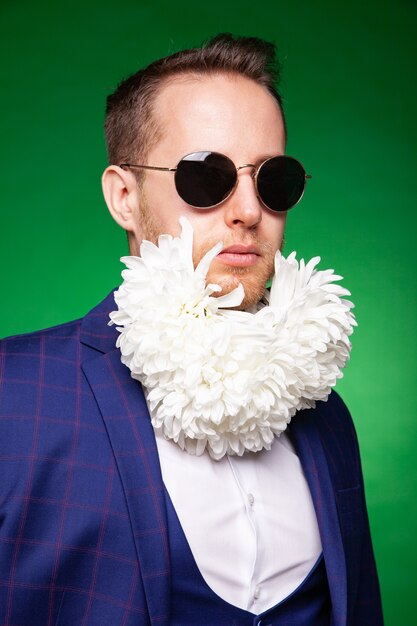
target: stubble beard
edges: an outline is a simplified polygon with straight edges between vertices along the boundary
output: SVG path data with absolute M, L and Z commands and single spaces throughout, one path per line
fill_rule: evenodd
M 271 244 L 259 240 L 256 234 L 247 234 L 245 238 L 240 237 L 238 241 L 223 241 L 224 249 L 237 243 L 247 245 L 254 245 L 258 248 L 260 255 L 256 266 L 246 267 L 237 267 L 228 265 L 217 259 L 213 259 L 207 275 L 206 283 L 218 284 L 222 290 L 213 296 L 219 296 L 230 292 L 242 283 L 245 294 L 244 299 L 237 309 L 248 309 L 257 304 L 264 294 L 267 281 L 272 277 L 274 270 L 275 251 Z M 164 227 L 157 222 L 150 209 L 142 192 L 140 216 L 140 228 L 144 239 L 156 244 L 160 235 L 165 233 Z M 204 255 L 219 241 L 211 239 L 198 246 L 194 242 L 193 251 L 193 263 L 195 268 Z

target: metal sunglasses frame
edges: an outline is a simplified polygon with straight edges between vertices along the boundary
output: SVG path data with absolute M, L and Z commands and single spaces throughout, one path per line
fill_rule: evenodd
M 176 167 L 167 167 L 146 165 L 126 163 L 119 164 L 120 168 L 133 168 L 171 172 L 177 172 L 179 163 L 183 161 L 188 161 L 187 157 L 191 157 L 205 152 L 218 155 L 226 159 L 231 162 L 236 170 L 236 180 L 233 186 L 227 195 L 219 202 L 206 207 L 197 206 L 189 203 L 182 198 L 188 204 L 194 208 L 202 210 L 207 210 L 218 207 L 231 197 L 237 187 L 239 181 L 237 173 L 244 168 L 253 168 L 251 176 L 254 181 L 257 197 L 263 206 L 274 213 L 282 213 L 289 210 L 298 204 L 301 200 L 304 194 L 306 185 L 306 180 L 312 178 L 311 174 L 307 174 L 305 168 L 299 160 L 287 155 L 277 155 L 266 159 L 258 165 L 248 163 L 237 167 L 232 160 L 224 154 L 213 151 L 197 151 L 188 154 L 181 158 Z M 304 172 L 304 187 L 299 199 L 293 205 L 282 211 L 276 210 L 266 205 L 259 193 L 257 182 L 258 176 L 261 169 L 266 163 L 275 158 L 279 158 L 290 159 L 297 162 L 301 167 Z

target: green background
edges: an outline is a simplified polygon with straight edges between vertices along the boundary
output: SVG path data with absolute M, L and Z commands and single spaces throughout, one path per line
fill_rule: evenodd
M 0 315 L 0 336 L 35 330 L 83 315 L 119 283 L 119 257 L 127 252 L 125 234 L 111 221 L 101 196 L 100 175 L 106 164 L 102 127 L 105 98 L 121 78 L 153 60 L 222 31 L 259 36 L 275 41 L 284 67 L 282 86 L 289 129 L 288 153 L 298 157 L 313 175 L 302 203 L 289 215 L 286 252 L 294 249 L 305 258 L 321 254 L 322 268 L 333 267 L 345 277 L 344 284 L 352 291 L 359 327 L 354 335 L 352 359 L 338 388 L 353 413 L 360 439 L 372 530 L 388 626 L 417 624 L 412 593 L 416 563 L 415 521 L 417 516 L 415 459 L 416 413 L 416 308 L 415 273 L 417 145 L 416 98 L 417 7 L 413 0 L 360 1 L 340 2 L 299 0 L 267 2 L 165 2 L 92 0 L 86 4 L 80 0 L 69 3 L 1 0 L 0 19 L 1 88 L 0 117 L 2 297 Z

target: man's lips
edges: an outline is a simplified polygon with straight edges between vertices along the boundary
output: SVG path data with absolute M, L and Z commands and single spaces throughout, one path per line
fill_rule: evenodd
M 219 253 L 216 258 L 228 265 L 239 267 L 249 267 L 256 264 L 260 256 L 259 249 L 253 245 L 248 245 L 236 244 L 226 248 Z

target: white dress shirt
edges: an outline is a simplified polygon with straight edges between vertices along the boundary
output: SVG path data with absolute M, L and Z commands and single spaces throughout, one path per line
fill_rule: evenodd
M 285 598 L 301 584 L 320 556 L 322 549 L 313 503 L 300 463 L 288 436 L 284 433 L 276 439 L 270 451 L 247 453 L 242 457 L 226 456 L 219 461 L 213 461 L 207 453 L 197 457 L 181 450 L 178 445 L 155 432 L 162 471 L 162 476 L 197 565 L 205 581 L 216 594 L 233 605 L 256 614 L 263 612 Z

